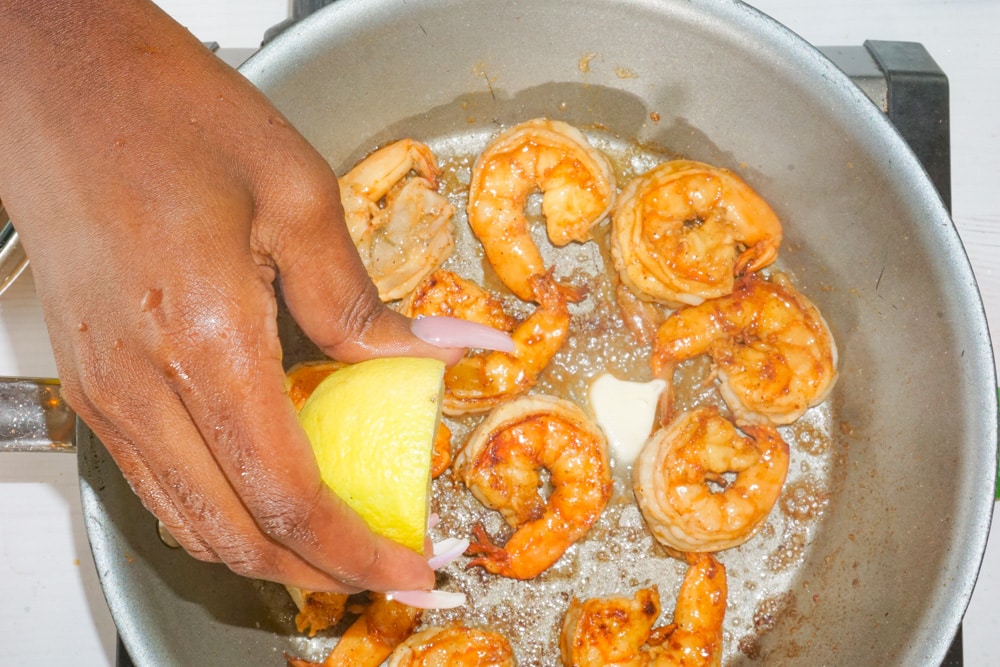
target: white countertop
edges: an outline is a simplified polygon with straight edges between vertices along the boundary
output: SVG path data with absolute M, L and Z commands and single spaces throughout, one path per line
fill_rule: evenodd
M 1000 0 L 844 0 L 834 3 L 815 0 L 760 0 L 752 3 L 816 45 L 859 45 L 867 39 L 922 42 L 950 79 L 951 106 L 953 216 L 977 276 L 997 350 L 1000 339 L 1000 129 Z M 71 454 L 4 454 L 0 454 L 0 665 L 71 664 L 83 667 L 114 665 L 115 630 L 101 593 L 82 520 L 75 459 Z M 162 0 L 159 4 L 202 40 L 219 42 L 224 48 L 256 47 L 265 29 L 281 21 L 288 14 L 288 0 Z M 55 368 L 29 271 L 0 297 L 0 375 L 54 377 Z M 971 667 L 1000 664 L 1000 545 L 994 539 L 988 548 L 981 576 L 964 622 L 965 664 Z

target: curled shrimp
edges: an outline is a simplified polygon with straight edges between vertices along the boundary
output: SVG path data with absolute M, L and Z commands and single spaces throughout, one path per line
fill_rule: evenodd
M 488 259 L 501 280 L 516 295 L 527 302 L 535 297 L 529 278 L 546 272 L 541 255 L 530 234 L 525 208 L 529 195 L 539 190 L 543 193 L 541 206 L 549 239 L 556 246 L 590 240 L 591 228 L 606 218 L 611 208 L 616 187 L 615 178 L 607 158 L 590 144 L 581 131 L 563 122 L 545 119 L 533 119 L 510 128 L 491 141 L 474 165 L 471 178 L 467 218 L 473 231 L 482 243 Z M 580 293 L 568 286 L 564 290 L 568 299 L 579 299 Z
M 566 300 L 550 274 L 532 276 L 529 282 L 538 305 L 532 313 L 522 322 L 504 312 L 502 301 L 474 283 L 446 270 L 438 270 L 429 276 L 405 301 L 401 310 L 406 316 L 443 315 L 470 320 L 512 333 L 514 348 L 513 353 L 472 351 L 456 364 L 446 370 L 444 378 L 445 392 L 441 407 L 444 413 L 451 416 L 486 411 L 501 402 L 525 394 L 537 381 L 538 377 L 568 337 L 570 316 Z
M 401 643 L 414 632 L 422 615 L 422 610 L 389 600 L 384 594 L 372 593 L 370 602 L 358 617 L 344 633 L 322 663 L 316 663 L 286 655 L 288 667 L 379 667 Z
M 516 663 L 512 648 L 507 638 L 496 632 L 457 624 L 444 627 L 435 626 L 424 629 L 412 635 L 400 644 L 389 659 L 387 667 L 514 667 Z
M 681 414 L 650 437 L 636 461 L 633 471 L 633 486 L 638 505 L 654 537 L 667 548 L 682 552 L 713 552 L 737 546 L 748 540 L 763 523 L 780 494 L 788 468 L 790 450 L 774 426 L 741 425 L 742 436 L 734 424 L 719 414 L 718 409 L 712 406 L 699 408 Z
M 568 667 L 602 667 L 608 665 L 638 667 L 677 667 L 716 666 L 721 664 L 724 616 L 726 612 L 728 591 L 724 566 L 708 553 L 689 557 L 689 568 L 679 592 L 671 624 L 654 629 L 653 625 L 660 613 L 660 597 L 656 586 L 639 590 L 633 598 L 619 597 L 572 600 L 564 620 L 560 640 L 561 661 Z
M 496 407 L 472 433 L 455 459 L 454 472 L 484 505 L 500 512 L 508 524 L 516 530 L 503 547 L 495 546 L 481 525 L 474 528 L 475 540 L 466 553 L 475 556 L 469 566 L 481 566 L 492 573 L 516 579 L 527 579 L 538 575 L 558 560 L 570 546 L 585 535 L 601 514 L 611 495 L 612 481 L 606 441 L 602 432 L 578 406 L 564 399 L 545 395 L 528 395 Z M 539 492 L 542 484 L 540 472 L 544 467 L 549 473 L 550 494 L 546 500 Z
M 731 410 L 741 421 L 779 425 L 790 424 L 828 396 L 836 381 L 837 350 L 831 331 L 817 308 L 780 273 L 769 281 L 753 274 L 740 278 L 732 294 L 676 311 L 657 330 L 651 362 L 654 375 L 670 380 L 676 363 L 705 354 L 712 356 L 714 372 L 720 380 L 720 392 Z
M 612 217 L 612 258 L 623 282 L 641 297 L 675 307 L 683 304 L 696 305 L 707 299 L 732 292 L 735 276 L 755 271 L 775 261 L 782 238 L 782 228 L 779 220 L 767 203 L 739 178 L 728 170 L 689 160 L 674 160 L 662 163 L 629 183 L 618 198 Z
M 403 139 L 376 151 L 363 160 L 339 180 L 341 199 L 349 232 L 369 274 L 378 289 L 382 301 L 396 300 L 405 296 L 428 274 L 440 265 L 454 249 L 454 232 L 451 221 L 455 208 L 437 189 L 440 172 L 433 154 L 426 145 L 411 139 Z

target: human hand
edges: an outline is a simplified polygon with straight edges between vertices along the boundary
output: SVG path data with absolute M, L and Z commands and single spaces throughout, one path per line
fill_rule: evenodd
M 312 452 L 285 392 L 273 286 L 277 280 L 292 314 L 305 333 L 329 356 L 349 362 L 376 356 L 411 354 L 456 361 L 462 350 L 436 348 L 412 336 L 408 320 L 381 305 L 344 228 L 336 180 L 326 163 L 256 90 L 153 5 L 143 0 L 107 4 L 95 0 L 9 1 L 0 6 L 0 22 L 11 36 L 0 47 L 0 152 L 0 194 L 29 255 L 66 398 L 101 439 L 140 498 L 192 556 L 222 562 L 240 574 L 317 590 L 346 591 L 432 588 L 434 575 L 420 555 L 378 536 L 321 482 Z

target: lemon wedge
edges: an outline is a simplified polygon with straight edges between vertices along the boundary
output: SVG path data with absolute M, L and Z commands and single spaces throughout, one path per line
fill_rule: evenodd
M 373 531 L 423 554 L 428 519 L 432 446 L 441 415 L 444 362 L 426 358 L 394 357 L 373 359 L 347 366 L 333 372 L 319 383 L 304 402 L 299 412 L 299 420 L 311 442 L 324 482 L 361 516 Z

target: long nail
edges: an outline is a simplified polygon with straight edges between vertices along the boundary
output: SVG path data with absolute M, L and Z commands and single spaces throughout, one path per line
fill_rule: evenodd
M 445 316 L 423 316 L 412 321 L 411 328 L 412 333 L 422 340 L 436 346 L 454 348 L 459 347 L 476 348 L 510 353 L 515 350 L 514 341 L 508 333 L 477 323 L 457 318 Z
M 432 569 L 437 570 L 454 561 L 468 549 L 470 543 L 468 539 L 462 538 L 447 538 L 433 544 L 433 555 L 428 560 L 428 564 Z
M 448 609 L 465 605 L 467 601 L 466 594 L 459 592 L 453 592 L 437 590 L 425 591 L 417 590 L 415 591 L 389 591 L 385 593 L 386 600 L 393 600 L 412 607 L 427 609 Z

